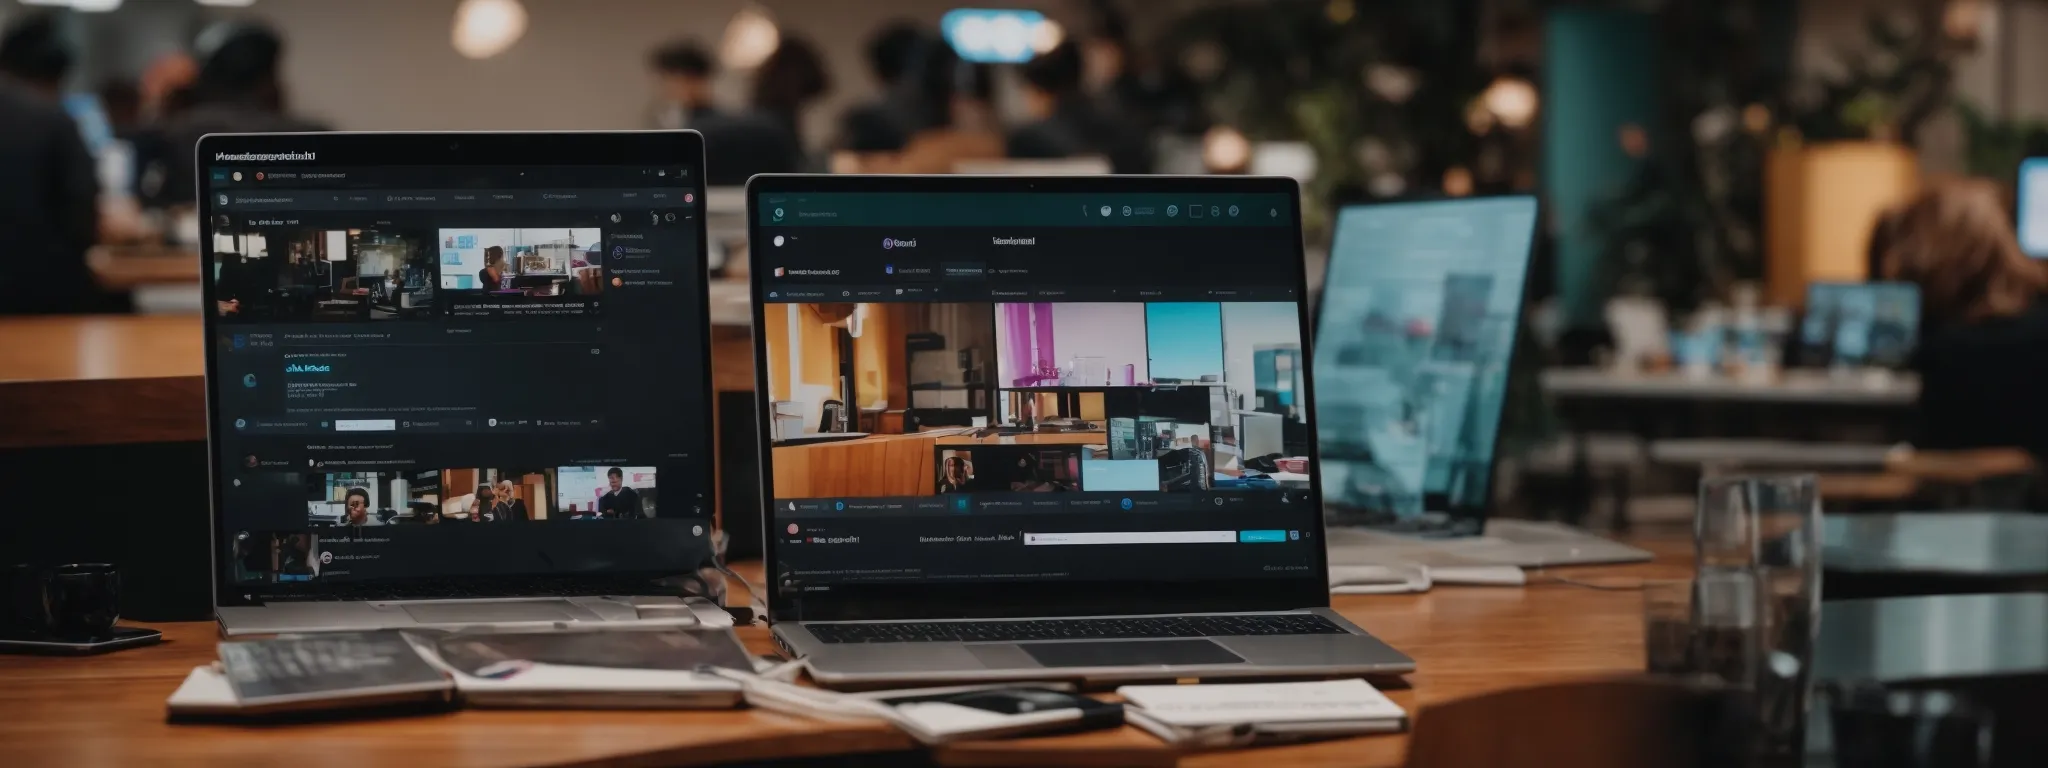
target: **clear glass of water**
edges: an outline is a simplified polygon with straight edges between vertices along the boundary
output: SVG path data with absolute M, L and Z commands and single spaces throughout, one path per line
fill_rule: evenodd
M 1700 580 L 1727 580 L 1730 597 L 1746 591 L 1754 618 L 1745 655 L 1751 660 L 1748 684 L 1754 688 L 1759 719 L 1758 750 L 1765 754 L 1795 754 L 1802 746 L 1811 690 L 1811 672 L 1820 606 L 1820 503 L 1815 475 L 1735 475 L 1703 479 L 1695 519 L 1695 543 Z

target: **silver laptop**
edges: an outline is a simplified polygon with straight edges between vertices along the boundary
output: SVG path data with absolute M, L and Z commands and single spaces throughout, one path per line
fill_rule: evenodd
M 216 616 L 225 635 L 415 627 L 540 627 L 691 623 L 720 609 L 676 597 L 710 555 L 711 419 L 700 136 L 690 132 L 583 133 L 214 135 L 201 140 L 197 155 L 205 282 L 209 446 Z
M 1538 214 L 1535 197 L 1521 195 L 1347 206 L 1340 211 L 1318 312 L 1317 360 L 1322 478 L 1330 514 L 1332 560 L 1342 564 L 1505 565 L 1534 566 L 1645 561 L 1651 553 L 1551 523 L 1488 520 L 1499 434 Z
M 1303 258 L 1295 182 L 1276 178 L 755 176 L 749 187 L 757 362 L 770 610 L 776 640 L 825 684 L 848 686 L 969 680 L 1066 679 L 1097 681 L 1410 672 L 1414 662 L 1330 610 L 1310 392 Z M 853 439 L 825 440 L 840 431 L 869 433 Z

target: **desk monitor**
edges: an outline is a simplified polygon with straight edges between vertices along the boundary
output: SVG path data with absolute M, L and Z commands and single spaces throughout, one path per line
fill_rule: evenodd
M 2020 246 L 2027 255 L 2038 258 L 2048 257 L 2048 157 L 2025 158 L 2018 169 L 2016 196 L 2017 234 Z
M 1919 331 L 1920 297 L 1916 284 L 1899 282 L 1848 283 L 1818 282 L 1810 284 L 1796 348 L 1800 364 L 1813 367 L 1902 368 L 1909 364 Z
M 1315 361 L 1325 503 L 1331 520 L 1415 533 L 1477 534 L 1490 505 L 1494 458 L 1538 212 L 1533 196 L 1512 196 L 1349 206 L 1340 210 L 1321 301 Z
M 200 142 L 201 220 L 218 279 L 204 285 L 212 497 L 220 606 L 242 608 L 307 598 L 522 596 L 694 572 L 709 554 L 713 468 L 700 140 L 691 132 L 213 135 Z M 490 301 L 476 282 L 486 249 L 530 254 L 564 270 L 601 242 L 604 291 L 541 291 Z M 550 285 L 568 279 L 558 275 L 530 278 Z

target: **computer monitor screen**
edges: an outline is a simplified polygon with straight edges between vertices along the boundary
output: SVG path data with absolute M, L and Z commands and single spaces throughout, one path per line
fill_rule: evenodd
M 2038 258 L 2048 257 L 2048 156 L 2024 159 L 2018 170 L 2016 195 L 2017 235 L 2022 250 L 2030 256 Z
M 1805 364 L 1818 367 L 1856 367 L 1901 368 L 1909 365 L 1919 332 L 1920 297 L 1917 285 L 1901 282 L 1847 283 L 1816 282 L 1809 286 L 1804 314 L 1799 330 L 1799 356 Z
M 464 136 L 462 152 L 447 152 L 445 136 L 359 135 L 212 137 L 200 148 L 206 256 L 213 266 L 206 294 L 216 521 L 229 597 L 335 592 L 411 581 L 422 589 L 535 589 L 534 579 L 694 572 L 708 548 L 713 468 L 698 144 L 687 134 Z
M 1537 215 L 1535 199 L 1519 196 L 1353 206 L 1341 209 L 1320 304 L 1316 366 L 1325 502 L 1332 520 L 1425 532 L 1465 533 L 1479 530 L 1488 504 L 1493 463 Z
M 754 266 L 761 313 L 757 334 L 770 507 L 769 549 L 780 612 L 806 617 L 1033 611 L 1036 597 L 1161 599 L 1139 585 L 1185 581 L 1175 597 L 1223 594 L 1321 578 L 1306 359 L 1303 271 L 1292 183 L 1281 180 L 1152 181 L 1064 179 L 981 179 L 897 181 L 943 185 L 920 191 L 835 192 L 832 186 L 755 190 Z M 1000 583 L 1004 601 L 973 600 Z

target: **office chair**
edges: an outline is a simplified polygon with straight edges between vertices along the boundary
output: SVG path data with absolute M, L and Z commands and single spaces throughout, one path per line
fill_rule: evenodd
M 1481 695 L 1424 708 L 1417 717 L 1405 765 L 1409 768 L 1484 766 L 1491 768 L 1549 768 L 1557 765 L 1578 768 L 1698 768 L 1733 764 L 1743 747 L 1735 696 L 1723 690 L 1649 676 L 1545 685 Z
M 844 402 L 834 399 L 824 401 L 821 410 L 821 420 L 818 431 L 820 433 L 835 433 L 841 431 L 841 415 L 845 408 Z

